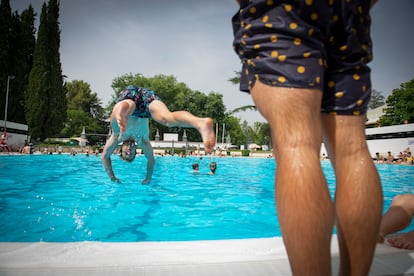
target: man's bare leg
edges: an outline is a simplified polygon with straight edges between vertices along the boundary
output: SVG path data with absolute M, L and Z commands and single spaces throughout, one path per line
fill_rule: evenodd
M 322 92 L 317 90 L 273 87 L 267 86 L 257 81 L 251 92 L 254 101 L 259 110 L 268 121 L 271 127 L 275 158 L 277 162 L 275 185 L 277 211 L 284 241 L 287 251 L 293 275 L 331 275 L 330 244 L 334 221 L 334 211 L 332 203 L 320 163 L 319 157 L 322 135 L 320 117 L 320 105 Z
M 169 127 L 173 127 L 194 128 L 198 130 L 201 134 L 204 146 L 207 153 L 211 152 L 214 148 L 215 144 L 215 136 L 214 131 L 213 122 L 211 118 L 204 118 L 198 117 L 186 111 L 179 111 L 171 112 L 168 108 L 162 101 L 154 100 L 149 106 L 152 118 L 159 123 Z
M 382 218 L 381 223 L 379 237 L 379 242 L 383 242 L 385 237 L 386 236 L 404 229 L 410 224 L 412 219 L 414 215 L 414 194 L 402 194 L 394 197 L 391 205 Z M 409 247 L 414 246 L 414 238 L 411 242 L 410 240 L 413 236 L 409 234 L 405 234 L 400 236 L 388 239 L 389 243 L 397 247 L 407 246 Z
M 340 275 L 368 275 L 376 245 L 383 205 L 381 188 L 379 176 L 369 153 L 365 137 L 365 116 L 340 116 L 322 115 L 326 145 L 335 170 L 337 187 L 336 186 L 335 205 L 337 220 L 337 226 L 341 260 L 340 269 Z
M 379 236 L 380 236 L 379 241 L 382 242 L 385 236 L 402 230 L 408 226 L 411 222 L 412 218 L 414 215 L 414 194 L 402 194 L 394 197 L 391 205 L 382 218 L 381 223 Z

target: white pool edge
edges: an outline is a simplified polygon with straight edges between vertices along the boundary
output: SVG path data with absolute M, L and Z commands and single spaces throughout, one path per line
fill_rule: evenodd
M 192 271 L 199 269 L 203 271 L 213 268 L 216 270 L 225 266 L 229 269 L 240 269 L 240 264 L 251 267 L 263 268 L 265 263 L 277 265 L 278 271 L 286 271 L 277 275 L 289 275 L 289 264 L 285 249 L 281 238 L 262 238 L 258 239 L 224 240 L 177 242 L 141 242 L 131 243 L 82 242 L 66 243 L 0 243 L 0 272 L 8 271 L 7 275 L 22 275 L 11 272 L 34 271 L 41 269 L 42 273 L 49 270 L 69 269 L 79 271 L 101 271 L 105 269 L 117 268 L 127 272 L 139 268 L 154 269 L 160 272 L 164 268 L 185 268 L 192 267 Z M 381 243 L 377 248 L 374 261 L 370 275 L 414 275 L 414 251 L 396 249 Z M 332 241 L 333 270 L 338 271 L 338 248 L 335 236 Z M 167 275 L 185 275 L 180 273 L 175 274 L 170 271 Z M 270 275 L 275 273 L 269 270 L 269 274 L 264 273 L 260 275 Z M 247 272 L 243 275 L 249 275 L 246 270 L 242 270 Z

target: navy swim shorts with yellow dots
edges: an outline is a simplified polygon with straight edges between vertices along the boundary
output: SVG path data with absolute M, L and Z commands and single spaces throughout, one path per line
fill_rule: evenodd
M 234 35 L 233 45 L 242 62 L 240 90 L 249 92 L 257 79 L 266 84 L 272 86 L 317 89 L 323 91 L 322 108 L 323 113 L 346 115 L 358 115 L 366 112 L 370 97 L 371 91 L 370 68 L 366 65 L 372 58 L 372 44 L 370 36 L 370 17 L 369 13 L 370 1 L 358 0 L 242 0 L 239 11 L 232 19 Z
M 133 85 L 130 85 L 121 91 L 116 101 L 116 103 L 126 99 L 130 99 L 134 101 L 136 107 L 134 111 L 131 116 L 142 118 L 151 118 L 151 114 L 149 108 L 150 103 L 154 100 L 161 100 L 159 96 L 153 91 L 142 87 L 138 87 Z

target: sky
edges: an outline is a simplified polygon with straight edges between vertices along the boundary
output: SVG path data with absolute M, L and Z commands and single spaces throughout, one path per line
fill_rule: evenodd
M 240 62 L 232 47 L 233 36 L 231 22 L 231 18 L 237 11 L 237 4 L 235 0 L 211 0 L 207 1 L 187 0 L 86 0 L 60 0 L 60 12 L 61 46 L 60 51 L 63 74 L 67 76 L 67 81 L 81 80 L 90 84 L 92 92 L 96 92 L 105 107 L 115 93 L 111 87 L 113 79 L 125 74 L 141 74 L 146 77 L 162 74 L 175 76 L 178 82 L 184 82 L 190 89 L 207 93 L 212 92 L 221 93 L 227 110 L 253 104 L 250 95 L 239 91 L 238 87 L 227 80 L 235 75 L 241 68 Z M 371 64 L 373 89 L 381 92 L 386 97 L 402 83 L 414 79 L 414 15 L 414 0 L 379 0 L 371 11 L 372 23 L 371 34 L 374 46 L 374 60 Z M 10 0 L 11 10 L 20 13 L 31 4 L 39 19 L 44 0 Z M 251 123 L 264 120 L 257 110 L 234 114 L 238 117 Z M 38 29 L 38 20 L 35 25 Z

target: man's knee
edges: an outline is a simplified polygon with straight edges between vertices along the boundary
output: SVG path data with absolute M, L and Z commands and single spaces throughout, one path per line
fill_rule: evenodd
M 174 118 L 172 113 L 170 112 L 165 112 L 161 113 L 157 113 L 157 116 L 152 118 L 154 119 L 158 122 L 165 126 L 170 127 L 174 126 Z
M 392 205 L 396 206 L 400 206 L 407 210 L 410 214 L 411 216 L 414 215 L 414 194 L 401 194 L 396 196 L 395 196 L 393 200 Z

